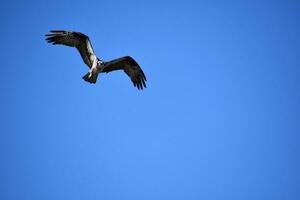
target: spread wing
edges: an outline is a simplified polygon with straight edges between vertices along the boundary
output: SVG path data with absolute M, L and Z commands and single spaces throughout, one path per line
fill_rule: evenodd
M 96 56 L 94 52 L 91 44 L 89 40 L 88 36 L 85 35 L 79 32 L 75 32 L 59 30 L 54 30 L 49 32 L 52 32 L 46 35 L 48 43 L 52 43 L 54 45 L 59 44 L 77 48 L 85 64 L 89 66 L 91 69 L 94 59 L 96 59 Z
M 147 80 L 144 73 L 138 64 L 134 59 L 129 56 L 125 56 L 105 63 L 104 68 L 102 72 L 106 72 L 106 73 L 117 70 L 124 70 L 125 73 L 130 77 L 132 82 L 133 82 L 134 86 L 140 89 L 146 88 L 146 84 L 145 83 Z

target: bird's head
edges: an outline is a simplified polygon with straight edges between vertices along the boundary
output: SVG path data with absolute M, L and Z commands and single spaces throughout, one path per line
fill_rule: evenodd
M 104 63 L 104 61 L 103 61 L 98 58 L 97 59 L 97 65 L 103 65 Z

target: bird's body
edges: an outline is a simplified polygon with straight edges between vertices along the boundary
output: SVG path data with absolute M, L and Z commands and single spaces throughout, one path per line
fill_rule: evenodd
M 146 87 L 146 78 L 143 71 L 135 60 L 131 56 L 126 56 L 109 61 L 105 62 L 97 57 L 93 49 L 90 41 L 88 37 L 82 33 L 78 32 L 66 31 L 59 31 L 55 30 L 50 33 L 45 35 L 47 36 L 46 40 L 50 43 L 55 44 L 53 45 L 60 44 L 77 48 L 84 62 L 90 69 L 88 73 L 83 76 L 84 80 L 90 83 L 96 83 L 98 75 L 105 72 L 106 73 L 117 70 L 123 70 L 131 79 L 135 87 L 142 89 Z

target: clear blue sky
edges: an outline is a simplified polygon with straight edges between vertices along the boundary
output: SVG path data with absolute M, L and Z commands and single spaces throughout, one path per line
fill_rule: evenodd
M 7 200 L 100 200 L 275 200 L 300 200 L 299 152 L 300 148 L 300 94 L 300 2 L 295 0 L 269 1 L 86 1 L 54 1 L 7 1 L 1 8 L 1 38 L 1 82 L 0 173 L 0 199 Z M 88 71 L 76 50 L 68 47 L 48 45 L 44 40 L 44 34 L 53 29 L 63 29 L 81 31 L 89 36 L 97 55 L 105 61 L 126 55 L 134 57 L 142 67 L 148 79 L 148 89 L 139 92 L 122 71 L 100 76 L 96 85 L 90 85 L 80 78 Z

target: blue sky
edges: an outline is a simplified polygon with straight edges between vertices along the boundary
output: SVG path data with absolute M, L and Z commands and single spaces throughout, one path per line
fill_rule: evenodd
M 6 2 L 1 8 L 1 73 L 0 86 L 1 90 L 0 179 L 0 199 L 11 200 L 95 199 L 112 200 L 129 199 L 218 200 L 222 199 L 235 200 L 300 200 L 299 150 L 300 52 L 299 1 L 85 1 L 53 1 Z M 123 72 L 100 75 L 96 85 L 87 84 L 81 78 L 88 70 L 75 49 L 47 44 L 44 40 L 44 34 L 53 29 L 63 29 L 81 31 L 89 36 L 97 55 L 105 61 L 126 55 L 134 57 L 142 67 L 148 79 L 146 90 L 138 91 Z

